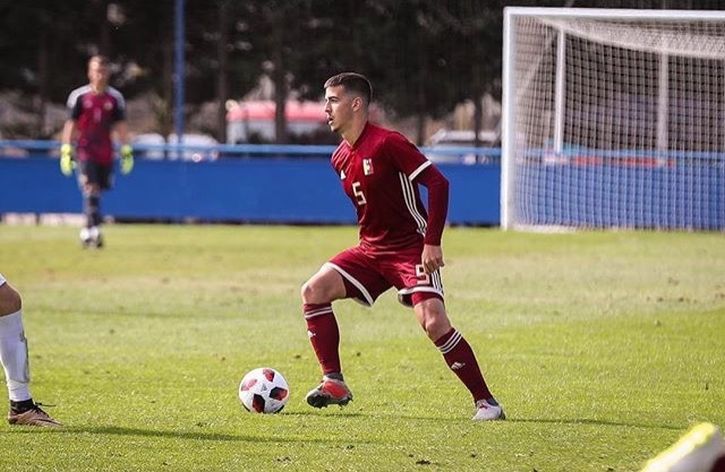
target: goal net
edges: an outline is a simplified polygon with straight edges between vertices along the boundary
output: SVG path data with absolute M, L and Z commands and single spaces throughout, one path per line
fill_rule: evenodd
M 504 38 L 502 173 L 501 215 L 503 228 L 549 227 L 725 230 L 725 12 L 654 10 L 619 10 L 506 7 L 505 11 Z

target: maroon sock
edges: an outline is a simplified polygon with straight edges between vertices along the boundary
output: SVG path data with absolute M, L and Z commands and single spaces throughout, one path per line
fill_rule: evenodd
M 474 402 L 482 399 L 487 400 L 493 397 L 486 384 L 481 372 L 473 351 L 470 346 L 460 333 L 453 328 L 450 331 L 435 341 L 435 344 L 442 353 L 445 360 L 450 369 L 454 372 L 467 388 L 473 396 Z
M 332 373 L 341 373 L 339 353 L 339 329 L 330 303 L 325 304 L 304 304 L 303 308 L 308 330 L 308 335 L 324 375 Z

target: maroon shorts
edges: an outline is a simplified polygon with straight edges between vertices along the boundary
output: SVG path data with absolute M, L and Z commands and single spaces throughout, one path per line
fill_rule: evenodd
M 417 248 L 384 255 L 371 255 L 365 252 L 359 247 L 354 247 L 341 252 L 324 265 L 338 272 L 343 278 L 347 292 L 347 298 L 353 298 L 368 306 L 372 306 L 377 297 L 391 287 L 395 287 L 398 291 L 398 298 L 401 303 L 407 306 L 413 306 L 426 299 L 434 297 L 443 300 L 443 290 L 440 272 L 436 271 L 431 274 L 426 274 L 421 263 L 421 250 Z

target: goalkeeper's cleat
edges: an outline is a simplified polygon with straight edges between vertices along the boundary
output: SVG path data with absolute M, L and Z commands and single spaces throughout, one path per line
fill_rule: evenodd
M 321 384 L 306 395 L 306 400 L 309 405 L 316 408 L 323 408 L 329 405 L 338 405 L 342 406 L 346 405 L 353 399 L 351 391 L 342 380 L 333 379 L 328 377 L 323 377 Z
M 68 176 L 72 174 L 75 167 L 75 163 L 72 156 L 72 148 L 70 144 L 63 144 L 60 149 L 60 162 L 59 160 L 60 169 L 63 175 Z
M 124 144 L 120 150 L 121 160 L 120 164 L 121 174 L 125 175 L 129 174 L 133 169 L 134 165 L 134 161 L 132 148 L 129 144 Z
M 81 242 L 81 246 L 84 248 L 88 248 L 91 244 L 92 242 L 92 238 L 90 232 L 90 228 L 84 227 L 80 229 L 79 237 Z
M 476 413 L 471 419 L 475 421 L 482 421 L 505 420 L 505 414 L 502 407 L 494 401 L 480 400 L 476 404 Z
M 99 226 L 93 226 L 91 227 L 83 227 L 80 231 L 79 237 L 80 237 L 82 247 L 86 248 L 90 247 L 101 248 L 104 246 L 104 240 L 101 232 Z
M 20 425 L 46 427 L 59 427 L 63 425 L 54 419 L 43 410 L 40 408 L 40 404 L 34 404 L 31 408 L 24 411 L 15 412 L 11 409 L 8 415 L 8 422 L 12 425 Z
M 93 242 L 94 246 L 98 249 L 100 249 L 104 247 L 104 240 L 103 236 L 99 231 L 97 235 L 94 239 Z
M 90 241 L 89 244 L 96 248 L 102 248 L 104 244 L 103 237 L 99 227 L 97 226 L 93 226 L 89 228 L 89 237 Z
M 725 455 L 725 443 L 717 427 L 710 423 L 700 423 L 694 427 L 669 448 L 647 462 L 642 472 L 707 472 L 721 469 L 713 467 L 716 463 L 720 465 Z

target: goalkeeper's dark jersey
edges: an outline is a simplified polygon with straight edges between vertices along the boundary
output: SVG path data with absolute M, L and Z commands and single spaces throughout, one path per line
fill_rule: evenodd
M 76 145 L 76 158 L 81 161 L 92 161 L 99 164 L 110 165 L 113 160 L 113 147 L 111 137 L 112 125 L 118 121 L 125 119 L 125 102 L 121 92 L 111 87 L 107 87 L 105 91 L 98 93 L 94 92 L 89 84 L 71 91 L 67 103 L 70 113 L 70 118 L 74 120 L 79 139 Z

